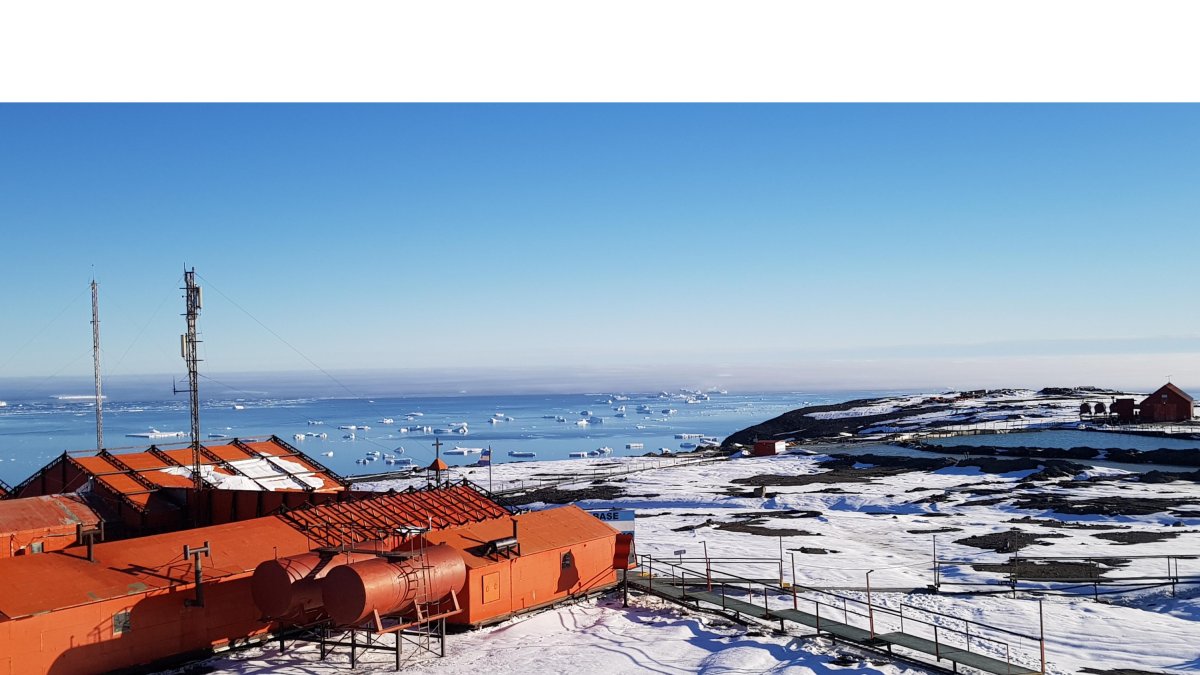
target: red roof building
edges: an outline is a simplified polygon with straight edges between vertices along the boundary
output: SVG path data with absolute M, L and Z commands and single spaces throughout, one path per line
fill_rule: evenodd
M 329 501 L 348 487 L 341 477 L 276 436 L 264 439 L 234 440 L 223 446 L 201 446 L 201 475 L 207 488 L 197 495 L 192 478 L 192 447 L 151 447 L 143 451 L 115 453 L 106 450 L 62 454 L 11 491 L 7 498 L 73 493 L 84 487 L 89 505 L 103 515 L 105 521 L 133 533 L 166 531 L 196 524 L 210 524 L 261 516 L 282 506 L 293 507 L 306 503 Z
M 101 520 L 98 514 L 76 495 L 52 495 L 29 498 L 0 500 L 0 558 L 57 551 L 78 544 L 79 529 L 90 530 L 97 527 Z
M 1141 422 L 1178 422 L 1191 420 L 1194 415 L 1194 399 L 1188 394 L 1173 384 L 1168 383 L 1151 394 L 1141 402 L 1139 418 Z
M 773 456 L 785 452 L 786 448 L 786 441 L 760 440 L 755 442 L 752 451 L 752 456 Z
M 82 546 L 57 552 L 0 559 L 0 673 L 90 673 L 114 671 L 243 642 L 274 629 L 254 604 L 250 584 L 255 567 L 264 561 L 304 553 L 328 544 L 346 546 L 378 537 L 380 532 L 408 526 L 436 531 L 497 519 L 507 524 L 512 513 L 467 484 L 441 488 L 356 496 L 349 501 L 294 509 L 278 515 L 93 545 L 93 561 Z M 196 560 L 184 554 L 185 547 L 209 549 L 200 561 L 203 604 L 195 582 Z

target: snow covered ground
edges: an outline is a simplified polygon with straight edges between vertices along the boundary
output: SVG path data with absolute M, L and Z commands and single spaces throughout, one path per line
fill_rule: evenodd
M 638 553 L 670 558 L 679 549 L 687 556 L 754 557 L 774 559 L 760 564 L 713 564 L 750 577 L 778 578 L 781 545 L 785 579 L 802 585 L 835 589 L 851 598 L 863 598 L 867 570 L 875 591 L 874 601 L 896 608 L 899 602 L 1032 635 L 1038 634 L 1038 599 L 1029 593 L 958 594 L 969 589 L 1003 591 L 1005 574 L 974 568 L 974 563 L 1008 563 L 1011 555 L 961 543 L 964 538 L 1018 531 L 1037 540 L 1020 551 L 1023 556 L 1154 556 L 1200 554 L 1200 484 L 1181 481 L 1157 484 L 1120 480 L 1120 472 L 1093 469 L 1078 476 L 1029 482 L 1030 470 L 991 475 L 969 467 L 887 473 L 862 462 L 825 481 L 783 486 L 794 476 L 802 483 L 826 472 L 825 456 L 784 455 L 675 466 L 677 459 L 613 458 L 506 464 L 493 468 L 493 480 L 509 483 L 541 476 L 601 472 L 597 482 L 620 490 L 612 499 L 579 501 L 584 508 L 617 507 L 636 508 Z M 819 641 L 794 641 L 789 636 L 747 635 L 746 629 L 670 607 L 648 597 L 627 610 L 609 600 L 552 610 L 486 630 L 450 637 L 447 657 L 421 665 L 416 672 L 660 672 L 918 673 L 925 671 L 897 665 L 873 665 L 862 657 L 842 669 L 828 662 L 836 654 L 854 651 Z M 1173 598 L 1168 587 L 1104 597 L 1097 603 L 1087 594 L 1045 596 L 1043 605 L 1049 672 L 1055 675 L 1120 668 L 1169 673 L 1200 673 L 1200 587 L 1184 585 Z M 278 657 L 270 649 L 249 651 L 216 663 L 225 672 L 338 672 L 346 665 L 319 665 L 311 649 Z M 1143 500 L 1177 500 L 1140 514 L 1076 515 L 1054 511 L 1093 499 L 1122 503 Z M 1109 577 L 1163 575 L 1166 558 L 1132 559 L 1111 569 Z M 1010 647 L 1017 662 L 1036 665 L 1037 641 L 1012 638 Z M 942 568 L 942 594 L 924 592 L 933 580 L 932 559 L 935 536 L 939 558 L 963 562 Z M 1097 536 L 1115 533 L 1146 533 L 1153 541 L 1131 544 Z M 1200 558 L 1178 559 L 1179 576 L 1200 576 Z M 646 470 L 608 478 L 602 472 L 633 464 Z M 471 479 L 486 485 L 487 469 L 465 469 Z M 776 606 L 790 606 L 790 595 L 771 599 Z M 766 496 L 755 496 L 756 483 L 765 483 Z M 407 481 L 363 487 L 405 487 Z M 1106 475 L 1118 479 L 1082 480 Z
M 916 675 L 926 671 L 887 663 L 886 659 L 821 640 L 800 640 L 747 629 L 717 617 L 683 611 L 654 597 L 634 598 L 629 608 L 622 608 L 619 599 L 592 600 L 518 618 L 490 628 L 449 637 L 446 658 L 425 658 L 406 667 L 404 672 L 452 675 L 529 675 L 545 673 L 653 673 L 664 675 L 758 673 L 809 675 L 829 673 L 895 675 Z M 211 663 L 219 672 L 236 673 L 270 672 L 285 675 L 306 675 L 349 672 L 348 653 L 337 652 L 321 663 L 316 645 L 300 644 L 281 655 L 275 645 L 259 648 Z M 360 658 L 358 671 L 392 672 L 393 655 L 376 651 Z

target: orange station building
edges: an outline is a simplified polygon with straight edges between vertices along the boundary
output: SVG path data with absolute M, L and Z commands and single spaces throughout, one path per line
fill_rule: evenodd
M 0 675 L 35 673 L 97 673 L 150 665 L 159 666 L 265 636 L 282 626 L 263 617 L 252 598 L 251 579 L 258 564 L 339 545 L 343 551 L 406 527 L 421 528 L 425 544 L 447 544 L 461 553 L 468 577 L 458 596 L 462 611 L 448 621 L 472 626 L 616 583 L 617 531 L 574 506 L 516 515 L 466 483 L 397 493 L 343 493 L 343 501 L 316 506 L 308 505 L 274 515 L 93 545 L 90 561 L 86 547 L 74 546 L 59 551 L 0 559 Z M 512 538 L 503 551 L 487 544 Z

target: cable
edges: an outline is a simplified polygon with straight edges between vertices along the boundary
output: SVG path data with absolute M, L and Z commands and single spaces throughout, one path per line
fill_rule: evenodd
M 149 318 L 142 326 L 133 340 L 113 365 L 109 369 L 110 374 L 114 370 L 120 366 L 147 329 L 156 317 L 168 300 L 173 296 L 169 294 L 162 299 Z
M 363 398 L 360 394 L 352 390 L 328 372 L 322 368 L 302 352 L 244 308 L 201 275 L 197 274 L 203 281 L 224 298 L 248 316 L 264 329 L 295 352 L 312 366 L 338 385 L 355 398 Z
M 86 293 L 90 292 L 90 288 L 81 291 L 73 298 L 60 310 L 58 314 L 47 323 L 25 343 L 11 354 L 7 360 L 0 367 L 0 372 L 3 372 L 21 352 L 31 344 L 37 340 L 60 318 Z

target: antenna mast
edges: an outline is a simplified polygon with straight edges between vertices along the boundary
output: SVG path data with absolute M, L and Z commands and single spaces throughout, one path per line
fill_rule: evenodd
M 185 290 L 187 332 L 181 338 L 181 351 L 188 368 L 190 403 L 192 466 L 193 485 L 198 490 L 205 486 L 201 473 L 201 460 L 198 387 L 198 342 L 196 324 L 202 302 L 201 289 L 195 283 L 194 267 L 184 272 L 185 287 L 180 290 Z
M 102 414 L 103 400 L 101 379 L 99 321 L 98 316 L 98 286 L 94 278 L 91 283 L 92 307 L 93 349 L 94 363 L 96 435 L 96 450 L 104 448 Z

